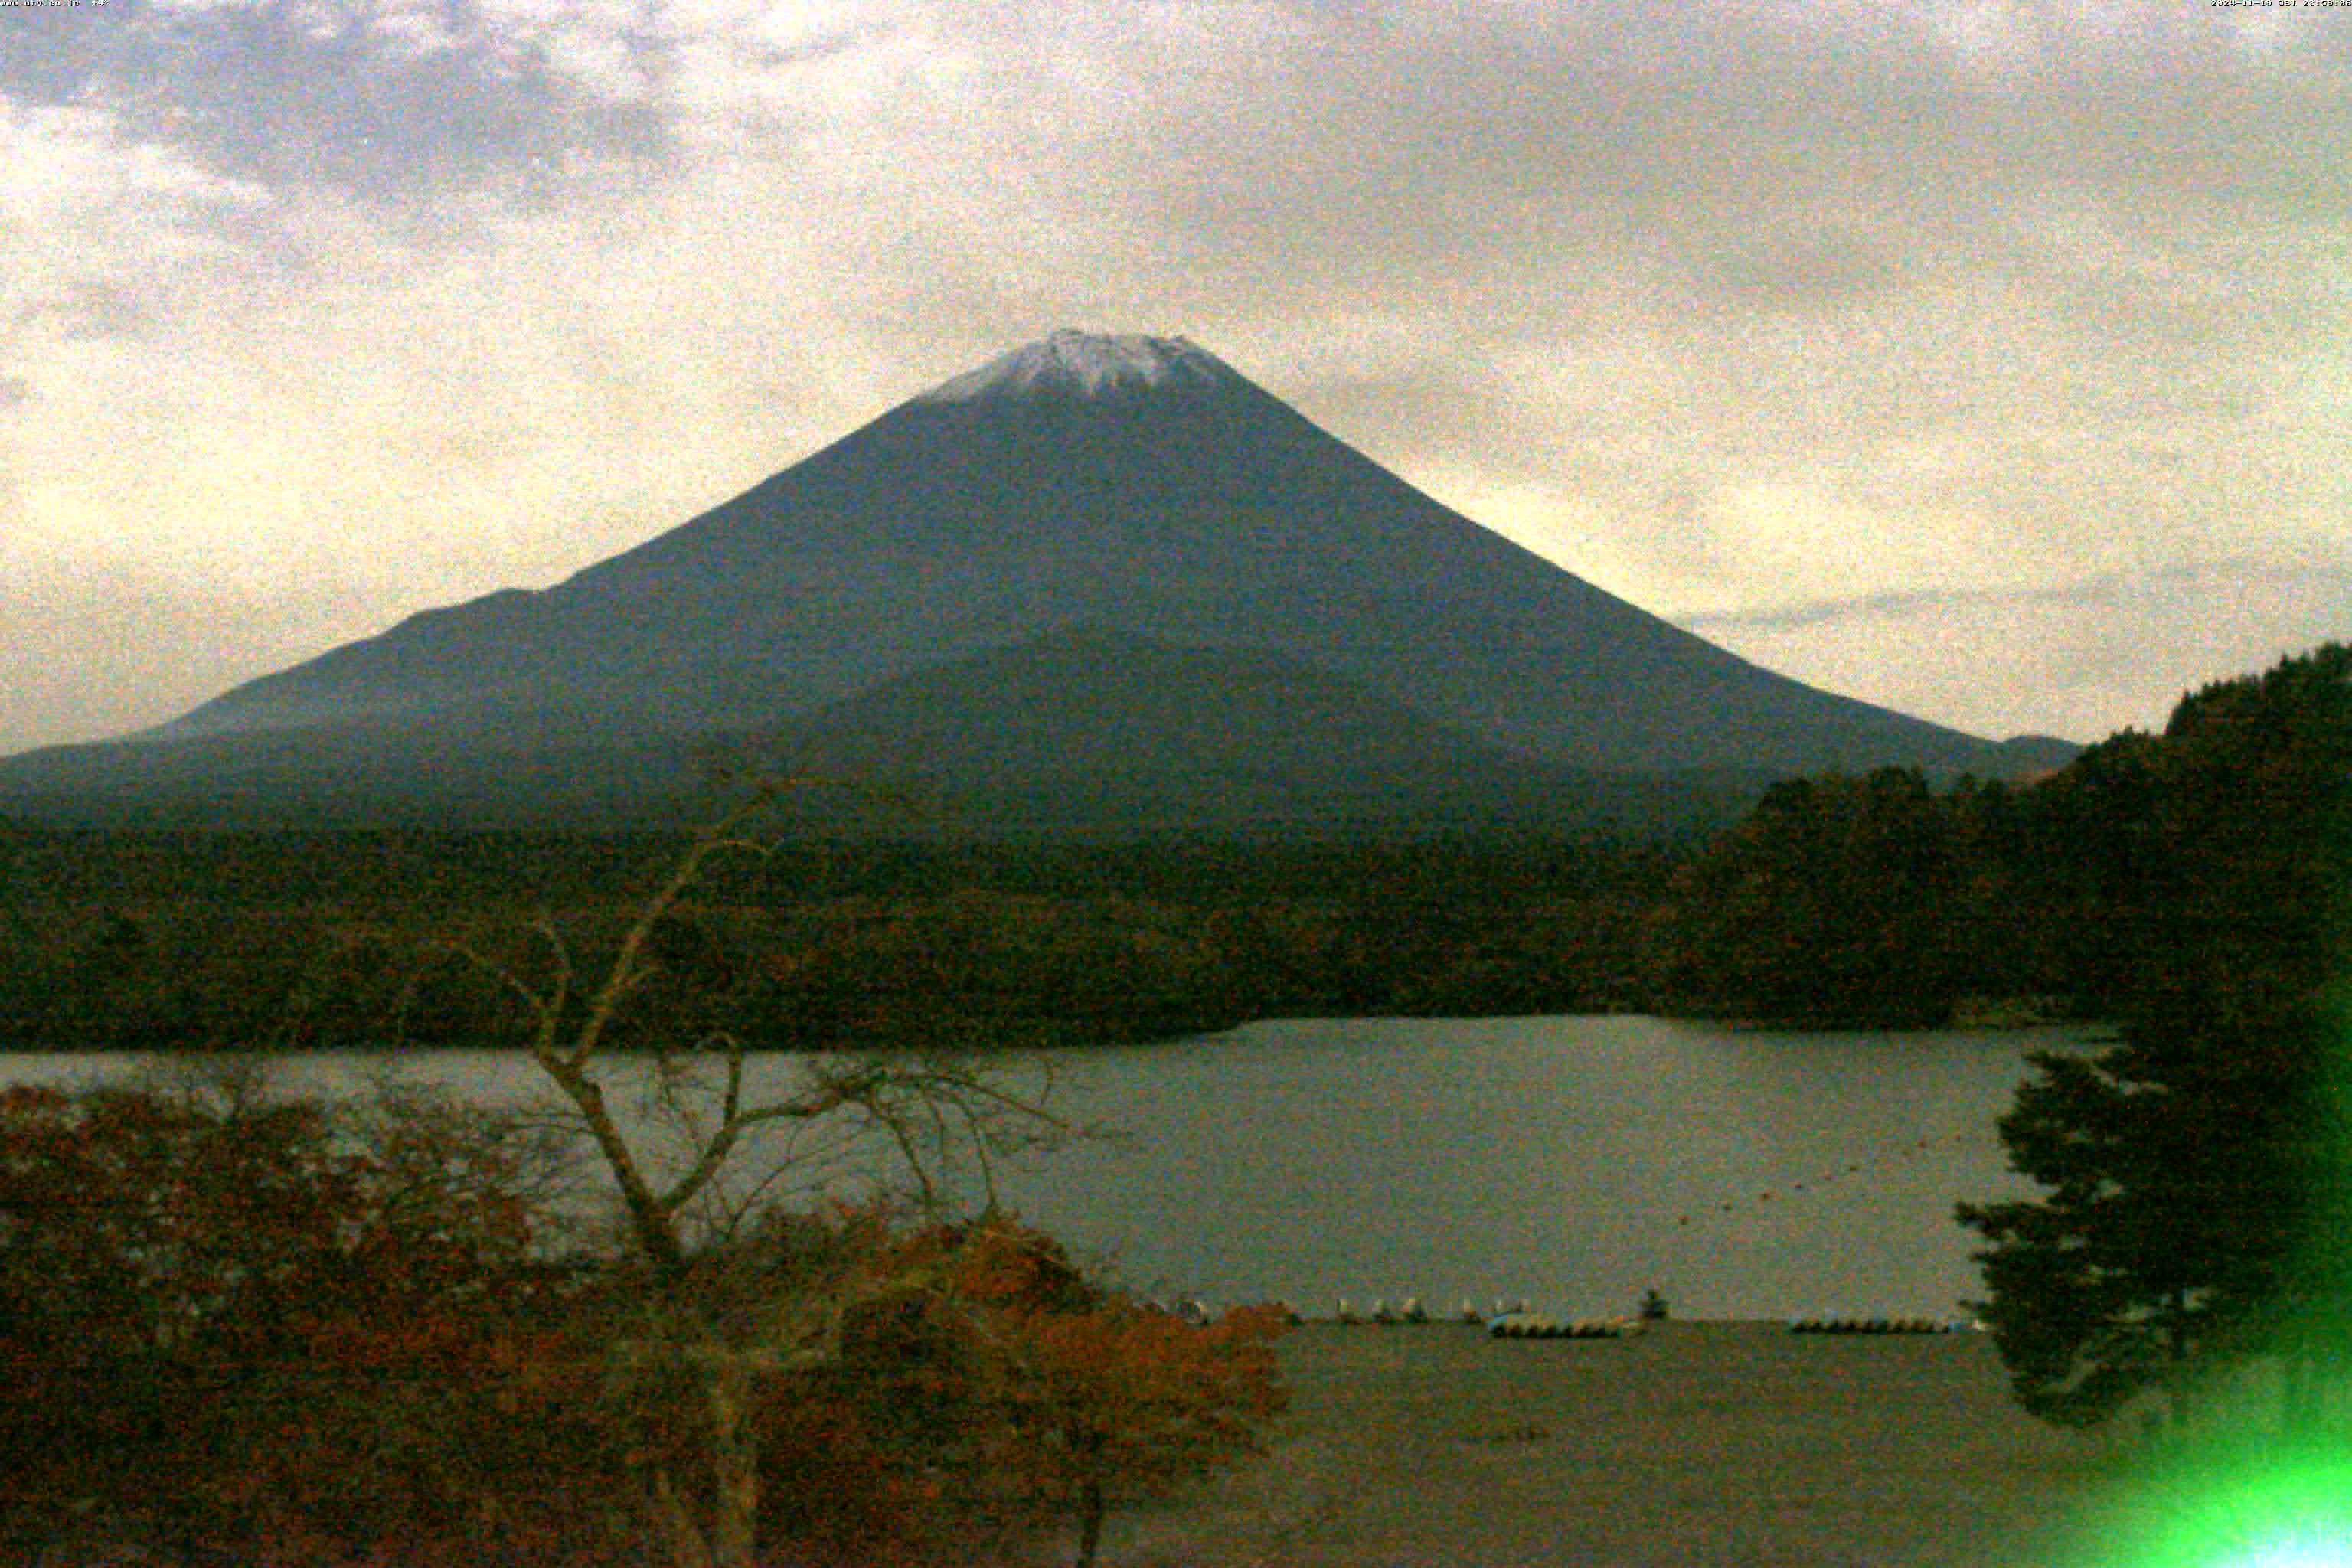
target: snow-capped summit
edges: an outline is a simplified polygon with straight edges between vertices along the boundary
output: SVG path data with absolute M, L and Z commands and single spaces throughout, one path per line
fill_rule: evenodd
M 1043 339 L 1005 353 L 926 393 L 917 401 L 943 403 L 961 402 L 998 394 L 1055 390 L 1092 396 L 1108 391 L 1183 383 L 1202 384 L 1237 378 L 1234 372 L 1213 354 L 1182 337 L 1096 333 L 1064 328 Z

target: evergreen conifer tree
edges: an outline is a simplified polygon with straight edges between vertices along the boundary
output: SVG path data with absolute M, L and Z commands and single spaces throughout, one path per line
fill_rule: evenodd
M 2038 1416 L 2074 1426 L 2099 1424 L 2145 1391 L 2165 1390 L 2178 1416 L 2205 1368 L 2260 1354 L 2284 1358 L 2289 1424 L 2308 1424 L 2318 1405 L 2314 1372 L 2352 1340 L 2352 1140 L 2351 1026 L 2344 984 L 2346 884 L 2352 868 L 2352 647 L 2335 646 L 2184 699 L 2160 742 L 2139 758 L 2141 820 L 2107 837 L 2145 847 L 2129 869 L 2144 896 L 2110 944 L 2118 961 L 2120 1043 L 2092 1058 L 2043 1053 L 2000 1130 L 2016 1169 L 2048 1190 L 2039 1200 L 1959 1205 L 1959 1219 L 1983 1235 L 1989 1318 L 2021 1403 Z

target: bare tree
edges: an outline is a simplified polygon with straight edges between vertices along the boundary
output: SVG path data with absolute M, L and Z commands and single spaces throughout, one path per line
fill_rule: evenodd
M 621 1337 L 615 1369 L 623 1378 L 683 1380 L 698 1395 L 707 1438 L 706 1474 L 693 1479 L 656 1461 L 647 1485 L 674 1568 L 751 1568 L 760 1500 L 754 1395 L 760 1383 L 837 1360 L 845 1320 L 863 1300 L 940 1288 L 942 1261 L 895 1272 L 839 1248 L 819 1265 L 747 1258 L 735 1234 L 777 1180 L 782 1164 L 756 1173 L 713 1237 L 695 1226 L 697 1202 L 718 1195 L 723 1175 L 738 1173 L 761 1134 L 824 1127 L 880 1140 L 892 1153 L 917 1205 L 935 1211 L 942 1201 L 942 1162 L 974 1158 L 992 1199 L 992 1155 L 1051 1140 L 1067 1131 L 1036 1097 L 1022 1097 L 971 1063 L 950 1058 L 877 1055 L 805 1059 L 789 1088 L 759 1094 L 747 1088 L 747 1044 L 730 1033 L 657 1042 L 651 1066 L 668 1128 L 683 1146 L 661 1164 L 614 1110 L 609 1040 L 622 1006 L 658 972 L 654 936 L 723 855 L 766 856 L 772 847 L 750 830 L 777 795 L 770 784 L 700 831 L 629 922 L 602 973 L 584 978 L 551 915 L 534 922 L 548 960 L 537 983 L 461 945 L 450 949 L 516 996 L 530 1021 L 529 1056 L 569 1105 L 617 1194 L 631 1248 L 646 1268 L 636 1325 Z

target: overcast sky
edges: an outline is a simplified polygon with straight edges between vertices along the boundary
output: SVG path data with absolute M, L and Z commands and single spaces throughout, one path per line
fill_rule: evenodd
M 561 578 L 729 497 L 925 387 L 1057 326 L 1186 334 L 1412 482 L 1609 590 L 1799 679 L 1989 735 L 2160 727 L 2175 696 L 2352 629 L 2352 11 L 2163 4 L 1492 0 L 354 0 L 0 3 L 0 751 L 124 731 L 432 605 Z

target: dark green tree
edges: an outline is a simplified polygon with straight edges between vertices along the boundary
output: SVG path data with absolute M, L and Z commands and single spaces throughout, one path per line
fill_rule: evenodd
M 1940 1024 L 1950 1015 L 1961 974 L 1953 948 L 1954 902 L 1962 879 L 1945 809 L 1916 770 L 1886 767 L 1859 780 L 1834 775 L 1773 785 L 1747 819 L 1706 847 L 1672 883 L 1656 922 L 1648 964 L 1652 985 L 1665 1001 L 1762 1021 L 1812 1026 L 1905 1026 Z
M 2000 1128 L 2014 1168 L 2048 1190 L 2040 1199 L 1959 1206 L 1959 1218 L 1989 1242 L 1979 1254 L 1990 1299 L 1982 1305 L 2023 1406 L 2060 1426 L 2094 1426 L 2144 1393 L 2162 1392 L 2176 1416 L 2185 1415 L 2193 1381 L 2215 1363 L 2283 1350 L 2315 1323 L 2334 1288 L 2304 1266 L 2333 1221 L 2326 1197 L 2334 1184 L 2326 1029 L 2315 1008 L 2259 1019 L 2225 1016 L 2208 995 L 2184 988 L 2147 995 L 2117 1046 L 2092 1058 L 2044 1053 Z
M 2047 1189 L 2038 1200 L 1959 1206 L 1960 1221 L 1981 1233 L 1990 1320 L 2021 1401 L 2036 1415 L 2064 1425 L 2095 1426 L 2143 1393 L 2164 1390 L 2178 1415 L 2203 1371 L 2252 1356 L 2280 1356 L 2288 1369 L 2288 1422 L 2307 1423 L 2315 1407 L 2314 1373 L 2345 1343 L 2352 1306 L 2352 1164 L 2347 1110 L 2345 887 L 2352 870 L 2352 649 L 2338 645 L 2184 699 L 2160 740 L 2137 739 L 2085 755 L 2048 810 L 2082 819 L 2060 879 L 2113 915 L 2085 945 L 2121 1027 L 2121 1043 L 2094 1058 L 2042 1055 L 2000 1131 L 2015 1168 Z

